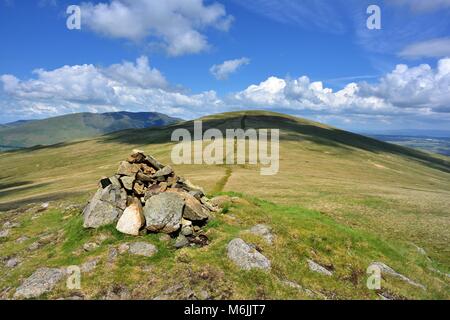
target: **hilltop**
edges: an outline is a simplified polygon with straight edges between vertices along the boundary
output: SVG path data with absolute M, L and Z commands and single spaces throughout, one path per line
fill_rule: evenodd
M 177 127 L 192 130 L 193 122 L 182 122 L 163 127 L 121 131 L 87 140 L 1 153 L 0 214 L 1 223 L 18 223 L 0 243 L 4 259 L 18 258 L 21 262 L 12 270 L 0 264 L 0 292 L 6 297 L 11 297 L 18 286 L 38 268 L 82 265 L 96 259 L 96 269 L 86 273 L 82 290 L 76 293 L 85 298 L 108 298 L 113 294 L 130 298 L 179 298 L 188 297 L 226 299 L 294 298 L 331 299 L 351 298 L 376 299 L 381 297 L 419 299 L 427 298 L 448 299 L 450 254 L 448 250 L 450 218 L 450 163 L 448 157 L 430 154 L 390 144 L 303 119 L 269 112 L 252 111 L 221 114 L 202 118 L 204 128 L 280 128 L 280 172 L 276 176 L 262 177 L 258 166 L 240 165 L 174 165 L 170 163 L 171 134 Z M 158 255 L 145 259 L 121 254 L 112 262 L 108 259 L 111 250 L 133 240 L 111 228 L 89 231 L 83 230 L 81 210 L 96 190 L 99 179 L 113 175 L 119 163 L 136 147 L 171 165 L 178 174 L 203 187 L 210 197 L 224 195 L 228 197 L 223 210 L 208 225 L 207 232 L 211 243 L 208 247 L 174 250 L 172 241 L 150 234 L 144 239 L 158 248 Z M 271 271 L 240 271 L 226 257 L 226 244 L 236 237 L 255 244 L 272 263 Z M 366 286 L 366 269 L 374 261 L 384 263 L 421 286 L 413 285 L 392 274 L 384 275 L 382 291 L 369 291 Z M 275 241 L 271 244 L 249 231 L 260 223 L 270 226 Z M 46 298 L 68 297 L 72 294 L 61 285 Z M 311 271 L 311 260 L 327 269 L 331 276 Z M 37 242 L 40 247 L 30 255 L 28 248 Z M 82 250 L 87 243 L 97 243 L 93 250 Z M 52 245 L 45 241 L 46 237 L 52 238 Z
M 127 112 L 113 112 L 109 113 L 76 113 L 40 120 L 24 120 L 2 125 L 0 127 L 0 150 L 6 150 L 30 147 L 41 145 L 50 145 L 63 142 L 91 138 L 100 135 L 122 130 L 127 129 L 135 129 L 146 128 L 156 126 L 162 126 L 176 122 L 181 120 L 160 113 L 148 112 L 135 113 Z

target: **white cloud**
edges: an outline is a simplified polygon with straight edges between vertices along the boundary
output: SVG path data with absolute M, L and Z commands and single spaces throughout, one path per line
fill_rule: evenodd
M 258 84 L 248 86 L 245 90 L 221 98 L 213 90 L 192 94 L 177 89 L 169 83 L 159 71 L 151 67 L 146 57 L 139 57 L 135 63 L 125 62 L 104 67 L 89 65 L 66 66 L 53 70 L 35 70 L 35 78 L 22 80 L 12 75 L 0 75 L 0 93 L 1 98 L 0 113 L 3 118 L 31 118 L 57 115 L 74 112 L 138 111 L 158 111 L 173 116 L 189 119 L 212 113 L 241 109 L 268 109 L 302 115 L 315 119 L 333 119 L 344 124 L 370 122 L 370 118 L 379 123 L 393 122 L 413 118 L 417 121 L 443 121 L 450 118 L 450 58 L 441 59 L 435 68 L 425 64 L 413 67 L 400 65 L 374 83 L 360 82 L 349 83 L 340 90 L 336 91 L 326 87 L 321 81 L 312 81 L 306 75 L 296 79 L 272 77 Z
M 439 58 L 443 57 L 450 56 L 450 37 L 445 38 L 440 38 L 414 43 L 408 46 L 402 50 L 399 54 L 401 57 L 408 58 L 421 58 L 426 57 Z
M 158 111 L 171 115 L 186 118 L 204 114 L 206 110 L 214 110 L 223 103 L 213 90 L 191 95 L 172 89 L 164 77 L 158 70 L 151 68 L 146 57 L 139 57 L 135 63 L 127 62 L 116 64 L 103 68 L 92 65 L 82 65 L 66 66 L 50 71 L 40 69 L 35 71 L 36 78 L 23 81 L 12 75 L 0 75 L 0 80 L 3 84 L 3 91 L 15 103 L 1 104 L 0 109 L 3 114 L 15 113 L 26 118 L 32 118 L 38 115 L 45 115 L 49 116 L 73 112 L 100 112 L 124 110 L 133 111 Z
M 121 38 L 134 41 L 155 40 L 172 56 L 177 56 L 185 54 L 196 53 L 206 50 L 209 46 L 204 30 L 210 27 L 225 31 L 229 28 L 233 18 L 227 14 L 224 6 L 218 3 L 204 4 L 202 0 L 170 0 L 166 1 L 156 0 L 113 0 L 108 3 L 85 3 L 81 5 L 82 19 L 82 25 L 97 33 L 114 38 Z
M 217 79 L 220 80 L 224 80 L 228 79 L 229 76 L 237 71 L 241 67 L 250 63 L 250 59 L 243 57 L 243 58 L 231 60 L 228 60 L 218 65 L 213 65 L 210 69 L 211 74 Z
M 450 58 L 440 60 L 436 69 L 432 69 L 428 64 L 410 68 L 405 65 L 399 65 L 390 73 L 380 79 L 377 84 L 359 83 L 351 83 L 345 86 L 342 90 L 335 92 L 331 89 L 324 87 L 322 82 L 312 82 L 308 77 L 304 76 L 297 79 L 282 79 L 275 77 L 271 77 L 257 85 L 251 85 L 246 89 L 231 96 L 230 99 L 243 106 L 254 107 L 281 108 L 299 111 L 304 110 L 335 114 L 396 114 L 403 113 L 426 114 L 439 112 L 450 113 Z

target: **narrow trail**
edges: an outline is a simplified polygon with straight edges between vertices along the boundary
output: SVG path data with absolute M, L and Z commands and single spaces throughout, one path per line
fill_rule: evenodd
M 231 165 L 224 165 L 225 169 L 225 175 L 217 182 L 212 191 L 214 193 L 218 193 L 223 191 L 231 176 L 233 172 Z M 245 126 L 246 116 L 245 114 L 241 119 L 240 124 L 241 129 L 245 130 Z M 237 142 L 235 139 L 234 144 L 234 149 L 236 153 L 237 147 Z M 228 155 L 229 154 L 225 155 L 223 160 L 225 164 L 228 156 Z

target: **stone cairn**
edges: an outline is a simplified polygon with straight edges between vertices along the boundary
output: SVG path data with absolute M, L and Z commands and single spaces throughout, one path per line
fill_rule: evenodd
M 208 238 L 203 234 L 201 227 L 205 225 L 213 212 L 219 210 L 210 203 L 202 188 L 194 185 L 184 178 L 177 176 L 170 166 L 165 166 L 151 156 L 146 156 L 143 151 L 135 150 L 126 161 L 121 162 L 116 175 L 101 179 L 99 188 L 87 205 L 83 212 L 85 228 L 97 228 L 107 225 L 116 224 L 116 229 L 125 234 L 136 236 L 151 233 L 163 233 L 183 237 L 179 247 L 191 245 L 208 245 Z

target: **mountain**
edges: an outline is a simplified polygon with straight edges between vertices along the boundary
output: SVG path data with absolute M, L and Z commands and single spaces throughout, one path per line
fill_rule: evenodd
M 15 149 L 40 145 L 50 145 L 63 142 L 84 139 L 117 131 L 128 129 L 136 129 L 167 125 L 181 120 L 160 113 L 148 112 L 135 113 L 127 112 L 116 112 L 114 113 L 80 113 L 72 114 L 41 120 L 24 120 L 11 123 L 0 126 L 0 148 L 5 149 Z
M 192 131 L 194 122 L 182 122 L 163 127 L 126 130 L 78 142 L 0 153 L 0 226 L 7 222 L 19 224 L 0 240 L 0 250 L 4 257 L 19 259 L 19 263 L 13 270 L 0 263 L 0 297 L 12 298 L 16 288 L 38 268 L 83 265 L 95 260 L 97 267 L 82 274 L 82 288 L 75 293 L 66 289 L 64 281 L 43 297 L 47 299 L 67 298 L 77 294 L 89 300 L 124 296 L 133 299 L 174 298 L 225 299 L 358 299 L 450 299 L 450 255 L 448 250 L 450 221 L 450 158 L 383 142 L 303 119 L 270 112 L 253 111 L 219 114 L 202 118 L 204 128 L 217 128 L 223 132 L 228 128 L 280 128 L 280 171 L 275 176 L 261 176 L 260 165 L 176 165 L 171 162 L 171 152 L 175 142 L 170 142 L 173 130 L 183 128 Z M 113 226 L 97 230 L 83 230 L 81 211 L 96 190 L 99 179 L 114 174 L 119 164 L 136 147 L 172 167 L 180 175 L 203 187 L 210 197 L 225 195 L 233 198 L 221 213 L 216 214 L 204 229 L 211 242 L 207 247 L 173 249 L 174 240 L 150 234 L 136 238 L 120 234 Z M 271 271 L 241 271 L 227 257 L 227 244 L 234 238 L 243 238 L 271 261 Z M 144 241 L 156 246 L 159 252 L 150 258 L 114 253 L 113 249 L 134 241 Z M 372 290 L 367 287 L 368 267 L 374 262 L 384 263 L 398 274 L 384 267 L 380 290 Z M 269 225 L 274 236 L 273 245 L 247 231 L 257 224 Z M 327 269 L 328 275 L 312 271 L 311 260 Z M 83 245 L 97 243 L 91 251 L 85 251 Z

